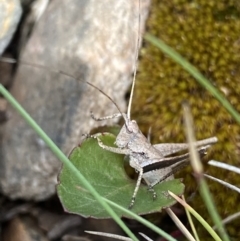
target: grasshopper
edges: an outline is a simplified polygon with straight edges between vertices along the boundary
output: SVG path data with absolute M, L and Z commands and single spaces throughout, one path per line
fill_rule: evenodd
M 99 118 L 95 117 L 91 111 L 91 116 L 94 120 L 99 121 L 120 117 L 124 118 L 124 124 L 116 138 L 115 143 L 117 147 L 111 147 L 103 144 L 99 137 L 101 133 L 92 136 L 97 139 L 99 146 L 108 151 L 129 156 L 129 164 L 139 173 L 135 188 L 130 202 L 129 209 L 133 207 L 142 179 L 146 182 L 149 191 L 153 192 L 153 198 L 156 199 L 157 195 L 153 188 L 157 184 L 165 180 L 169 180 L 174 178 L 173 175 L 181 166 L 184 166 L 189 158 L 189 153 L 187 153 L 173 157 L 168 157 L 168 156 L 190 148 L 188 143 L 165 143 L 152 145 L 146 136 L 144 136 L 135 120 L 131 120 L 130 115 L 136 77 L 137 67 L 138 52 L 140 44 L 140 30 L 138 29 L 139 36 L 137 41 L 135 65 L 130 98 L 128 106 L 127 114 L 121 112 L 116 103 L 106 94 L 97 88 L 100 91 L 112 101 L 119 111 L 119 113 Z M 197 150 L 202 157 L 208 148 L 213 144 L 217 142 L 217 137 L 212 137 L 207 139 L 202 140 L 195 143 Z M 140 26 L 140 14 L 139 17 L 139 22 L 138 26 Z M 140 9 L 140 0 L 139 2 L 139 11 Z
M 131 120 L 129 116 L 123 113 L 100 118 L 97 118 L 91 113 L 92 118 L 97 121 L 123 116 L 125 122 L 118 135 L 117 135 L 115 143 L 117 147 L 105 146 L 99 138 L 100 133 L 93 136 L 93 137 L 97 138 L 99 146 L 108 151 L 129 156 L 129 163 L 139 174 L 129 207 L 131 209 L 134 205 L 137 193 L 142 179 L 146 182 L 149 191 L 153 192 L 153 198 L 156 199 L 157 195 L 153 188 L 157 184 L 165 180 L 169 180 L 173 179 L 173 175 L 180 167 L 185 165 L 189 157 L 189 153 L 188 153 L 174 157 L 168 157 L 168 156 L 187 149 L 189 148 L 189 143 L 165 143 L 152 145 L 148 139 L 143 134 L 139 128 L 135 120 Z M 203 156 L 208 148 L 213 144 L 217 142 L 217 137 L 212 137 L 210 138 L 195 142 L 195 145 L 200 155 Z
M 120 117 L 124 117 L 124 124 L 116 138 L 116 148 L 104 145 L 101 141 L 98 134 L 93 136 L 97 138 L 99 145 L 104 149 L 116 153 L 123 154 L 129 156 L 130 164 L 139 174 L 129 207 L 132 208 L 134 204 L 141 181 L 144 179 L 149 189 L 153 194 L 154 200 L 157 196 L 153 188 L 157 184 L 165 180 L 173 179 L 173 173 L 179 168 L 185 164 L 189 157 L 188 153 L 174 157 L 168 157 L 168 156 L 187 149 L 189 145 L 186 143 L 179 144 L 167 143 L 152 145 L 146 136 L 145 137 L 139 128 L 137 122 L 131 119 L 130 115 L 135 83 L 137 64 L 135 64 L 134 74 L 131 93 L 127 114 L 121 112 L 119 108 L 113 100 L 99 89 L 90 83 L 88 84 L 96 88 L 106 96 L 111 99 L 119 111 L 119 113 L 109 116 L 101 118 L 97 118 L 91 113 L 92 118 L 98 121 Z M 200 155 L 204 155 L 205 152 L 210 145 L 216 142 L 218 138 L 212 137 L 195 143 L 195 144 Z M 140 39 L 138 38 L 136 50 L 136 62 L 137 62 Z M 139 16 L 139 22 L 140 20 L 140 14 Z M 138 31 L 140 33 L 139 28 Z

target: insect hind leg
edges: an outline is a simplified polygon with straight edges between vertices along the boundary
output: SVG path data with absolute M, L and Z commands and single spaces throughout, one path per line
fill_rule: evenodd
M 162 177 L 160 177 L 162 178 L 156 181 L 157 182 L 152 183 L 148 186 L 148 190 L 151 191 L 152 188 L 159 183 L 163 182 L 164 181 L 169 177 L 173 175 L 178 171 L 187 165 L 188 164 L 184 161 L 183 161 L 179 163 L 173 167 L 172 166 L 172 171 L 171 171 Z
M 100 121 L 116 118 L 120 117 L 123 115 L 120 113 L 118 113 L 108 116 L 96 118 L 98 117 L 94 117 L 96 116 L 92 113 L 94 112 L 90 112 L 92 119 L 94 119 L 96 121 Z
M 157 194 L 153 188 L 154 187 L 149 186 L 147 189 L 148 191 L 152 193 L 153 199 L 154 201 L 157 197 Z

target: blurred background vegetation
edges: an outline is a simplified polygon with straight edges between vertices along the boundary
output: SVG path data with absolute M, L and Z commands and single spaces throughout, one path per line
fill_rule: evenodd
M 239 153 L 240 127 L 218 101 L 202 87 L 181 67 L 155 47 L 148 43 L 144 43 L 141 51 L 132 111 L 132 118 L 136 119 L 142 131 L 147 134 L 149 127 L 152 127 L 152 143 L 171 142 L 185 142 L 181 103 L 186 100 L 190 103 L 195 126 L 195 132 L 197 139 L 203 139 L 212 136 L 217 136 L 219 141 L 211 150 L 203 161 L 205 165 L 205 172 L 238 186 L 240 182 L 240 178 L 236 174 L 208 166 L 206 160 L 214 159 L 239 166 Z M 149 19 L 147 25 L 147 32 L 156 36 L 173 48 L 200 70 L 202 74 L 210 80 L 212 84 L 222 92 L 239 113 L 240 105 L 239 101 L 240 95 L 240 2 L 236 0 L 225 1 L 205 0 L 153 0 Z M 208 181 L 217 206 L 222 218 L 238 211 L 239 195 L 212 181 Z M 193 196 L 188 202 L 209 221 L 207 211 L 197 193 L 197 185 L 191 173 L 190 166 L 176 176 L 183 177 L 186 185 L 186 196 Z M 240 235 L 239 226 L 239 220 L 227 225 L 227 229 L 231 236 L 239 240 Z

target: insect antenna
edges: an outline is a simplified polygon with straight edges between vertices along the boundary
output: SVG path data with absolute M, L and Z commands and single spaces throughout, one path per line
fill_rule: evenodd
M 141 7 L 141 0 L 139 0 L 138 3 L 138 29 L 136 45 L 135 54 L 135 60 L 133 78 L 131 90 L 130 97 L 128 105 L 127 116 L 129 120 L 130 118 L 131 112 L 131 108 L 133 96 L 136 79 L 136 76 L 138 64 L 138 57 L 139 53 L 141 36 L 140 32 L 141 14 L 140 15 Z
M 51 69 L 47 67 L 40 64 L 30 63 L 23 61 L 17 61 L 16 59 L 4 57 L 2 57 L 1 56 L 0 61 L 8 63 L 13 64 L 19 63 L 25 65 L 42 69 L 47 69 L 48 71 L 63 75 L 77 80 L 87 84 L 96 89 L 105 96 L 115 105 L 117 109 L 124 119 L 126 122 L 126 117 L 122 112 L 117 104 L 112 98 L 99 88 L 93 84 L 87 81 L 84 81 L 80 79 L 76 78 L 72 75 L 67 73 L 60 70 Z
M 134 65 L 133 77 L 131 90 L 127 111 L 127 115 L 122 113 L 122 112 L 116 102 L 108 95 L 99 88 L 93 84 L 89 82 L 86 81 L 85 84 L 86 83 L 96 89 L 108 98 L 116 107 L 119 112 L 122 116 L 126 124 L 130 120 L 131 110 L 132 101 L 133 97 L 135 84 L 136 80 L 136 75 L 138 66 L 138 62 L 139 52 L 141 40 L 141 32 L 140 28 L 141 20 L 141 15 L 140 10 L 141 12 L 141 0 L 139 0 L 138 3 L 138 24 L 137 35 L 135 52 Z M 2 57 L 1 56 L 0 61 L 9 63 L 14 64 L 20 63 L 25 65 L 43 69 L 47 69 L 51 72 L 53 72 L 64 75 L 71 78 L 76 79 L 74 76 L 71 75 L 60 70 L 55 70 L 39 64 L 31 63 L 26 62 L 21 60 L 19 61 L 12 58 Z M 81 80 L 77 79 L 77 80 L 84 82 Z
M 141 40 L 141 30 L 140 32 L 141 16 L 140 12 L 141 10 L 141 0 L 139 0 L 138 3 L 138 29 L 135 52 L 134 64 L 134 68 L 132 84 L 130 96 L 128 105 L 127 114 L 123 114 L 116 102 L 108 95 L 99 88 L 93 84 L 89 82 L 85 82 L 89 85 L 96 89 L 108 98 L 116 107 L 119 112 L 122 116 L 126 124 L 130 119 L 132 102 L 134 90 L 136 80 L 136 76 L 138 65 L 138 59 Z M 51 72 L 53 72 L 64 75 L 71 78 L 76 79 L 74 76 L 71 75 L 60 70 L 49 69 L 48 67 L 39 64 L 31 63 L 26 62 L 21 60 L 19 61 L 15 59 L 4 57 L 0 57 L 0 61 L 9 63 L 14 64 L 18 63 L 34 67 L 43 69 L 47 69 Z M 82 80 L 77 79 L 77 80 L 84 82 Z
M 86 81 L 86 83 L 96 89 L 100 92 L 105 96 L 115 105 L 119 112 L 121 114 L 125 121 L 126 121 L 125 115 L 124 115 L 117 104 L 112 98 L 99 88 L 93 84 L 91 83 Z

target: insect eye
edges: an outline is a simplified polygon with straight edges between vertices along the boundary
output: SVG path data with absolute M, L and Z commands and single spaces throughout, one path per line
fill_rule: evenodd
M 125 125 L 127 133 L 129 133 L 129 134 L 133 132 L 133 130 L 131 126 L 132 125 L 126 124 Z

